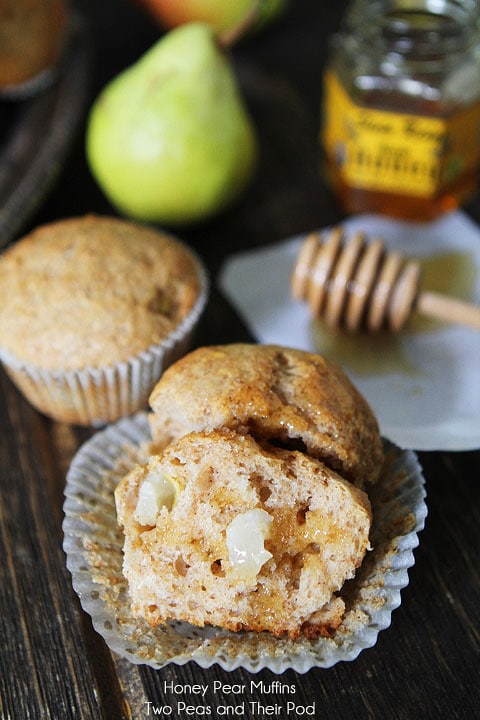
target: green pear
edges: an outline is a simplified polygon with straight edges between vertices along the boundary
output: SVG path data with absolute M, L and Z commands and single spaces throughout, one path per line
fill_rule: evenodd
M 219 46 L 211 26 L 205 23 L 189 23 L 170 31 L 133 65 L 114 78 L 103 90 L 93 103 L 87 123 L 86 152 L 91 172 L 107 197 L 120 213 L 138 220 L 163 224 L 185 224 L 198 222 L 224 209 L 242 192 L 254 172 L 257 154 L 257 142 L 253 125 L 245 107 L 227 53 Z

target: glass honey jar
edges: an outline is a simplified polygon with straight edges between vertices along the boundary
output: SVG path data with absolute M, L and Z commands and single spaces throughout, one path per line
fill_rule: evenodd
M 480 161 L 480 3 L 475 0 L 354 0 L 347 10 L 340 31 L 332 38 L 329 63 L 325 75 L 321 140 L 328 177 L 347 213 L 374 212 L 417 221 L 431 220 L 467 201 L 478 189 Z

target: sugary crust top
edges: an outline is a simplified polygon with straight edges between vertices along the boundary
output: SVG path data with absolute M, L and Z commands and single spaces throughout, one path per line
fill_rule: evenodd
M 318 355 L 273 345 L 233 344 L 200 348 L 183 358 L 165 372 L 149 398 L 153 413 L 150 420 L 153 436 L 160 446 L 188 432 L 227 427 L 243 430 L 257 437 L 304 449 L 311 456 L 320 458 L 328 465 L 362 488 L 366 481 L 374 482 L 381 472 L 383 457 L 382 445 L 377 422 L 368 404 L 339 367 Z
M 163 340 L 189 312 L 197 299 L 200 287 L 198 264 L 193 254 L 181 243 L 166 234 L 123 220 L 88 215 L 82 218 L 73 218 L 42 226 L 12 246 L 0 258 L 0 345 L 24 362 L 52 370 L 66 370 L 110 365 L 127 359 Z

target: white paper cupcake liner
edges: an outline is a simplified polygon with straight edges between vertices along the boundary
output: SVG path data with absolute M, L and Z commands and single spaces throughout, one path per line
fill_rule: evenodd
M 0 359 L 12 380 L 35 408 L 55 419 L 82 425 L 100 426 L 132 414 L 147 407 L 149 395 L 165 369 L 189 350 L 195 330 L 208 298 L 208 277 L 201 261 L 196 257 L 200 287 L 198 298 L 189 313 L 167 337 L 157 345 L 153 345 L 129 360 L 101 368 L 88 368 L 63 372 L 39 368 L 23 362 L 5 349 L 0 349 Z
M 276 638 L 267 633 L 232 633 L 216 628 L 197 628 L 182 622 L 171 622 L 155 629 L 131 614 L 127 583 L 122 573 L 123 535 L 117 524 L 113 489 L 135 463 L 147 460 L 150 437 L 147 415 L 139 412 L 135 417 L 124 419 L 99 432 L 80 448 L 69 469 L 65 490 L 64 547 L 73 584 L 85 611 L 90 614 L 95 628 L 114 652 L 136 664 L 144 664 L 157 669 L 170 663 L 183 664 L 192 660 L 205 669 L 216 663 L 228 671 L 241 667 L 253 673 L 266 667 L 277 674 L 292 669 L 302 674 L 314 667 L 328 668 L 340 661 L 353 661 L 361 651 L 374 645 L 380 631 L 390 626 L 392 612 L 401 602 L 401 591 L 408 583 L 408 569 L 414 565 L 413 549 L 418 545 L 418 533 L 423 528 L 426 516 L 424 479 L 415 454 L 400 449 L 388 441 L 384 441 L 387 458 L 385 473 L 370 493 L 374 520 L 371 535 L 372 550 L 367 556 L 355 579 L 347 582 L 342 593 L 347 609 L 344 621 L 333 638 L 301 639 Z

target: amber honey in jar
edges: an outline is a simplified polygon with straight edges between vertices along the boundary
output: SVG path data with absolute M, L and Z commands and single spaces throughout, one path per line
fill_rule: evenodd
M 477 191 L 480 165 L 480 3 L 473 0 L 355 0 L 347 10 L 339 33 L 332 38 L 330 60 L 325 74 L 321 139 L 328 178 L 347 212 L 375 212 L 413 220 L 430 220 L 464 203 Z

